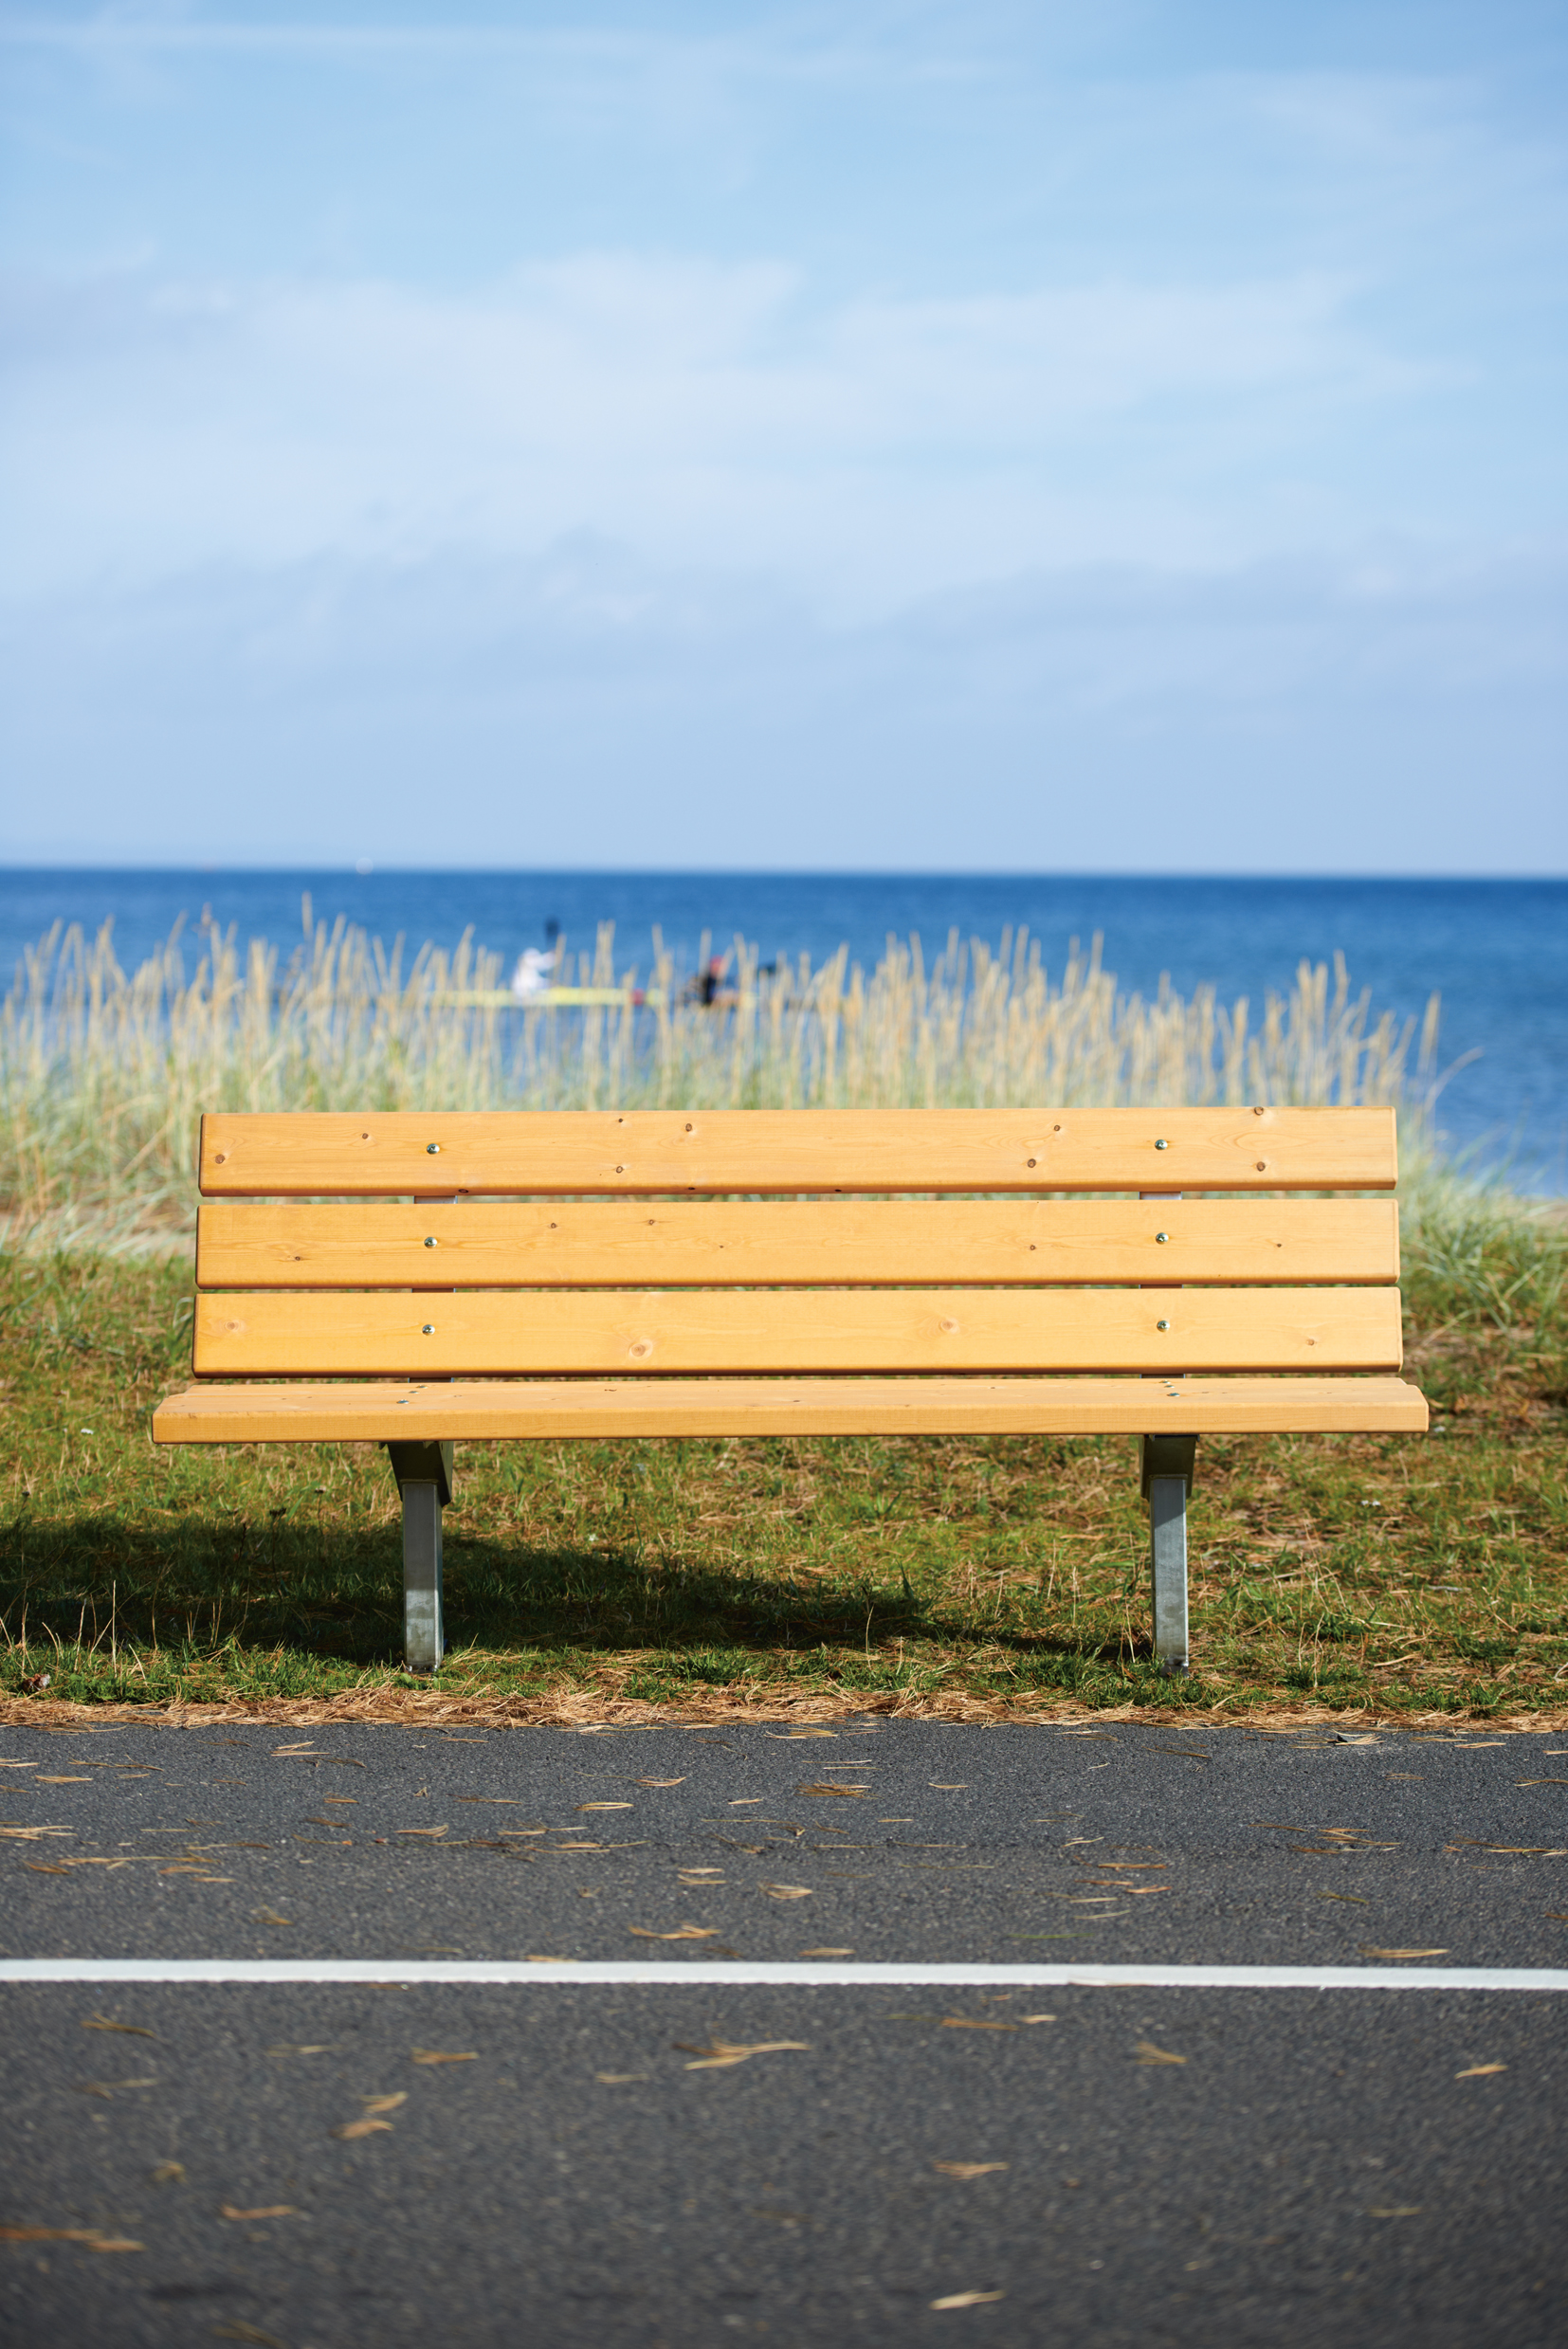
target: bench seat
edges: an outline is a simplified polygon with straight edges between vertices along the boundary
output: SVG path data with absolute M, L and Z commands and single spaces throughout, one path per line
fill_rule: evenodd
M 1186 1377 L 1170 1382 L 1132 1377 L 930 1377 L 455 1380 L 431 1383 L 213 1384 L 173 1396 L 157 1412 L 156 1441 L 165 1444 L 581 1438 L 879 1435 L 1424 1431 L 1428 1409 L 1420 1391 L 1399 1377 Z

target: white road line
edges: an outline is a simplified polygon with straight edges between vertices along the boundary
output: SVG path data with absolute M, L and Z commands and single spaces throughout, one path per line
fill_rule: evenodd
M 1408 1966 L 1350 1966 L 856 1963 L 814 1961 L 577 1961 L 563 1959 L 439 1961 L 390 1958 L 366 1959 L 116 1958 L 0 1958 L 0 1983 L 194 1983 L 251 1985 L 647 1986 L 700 1985 L 800 1987 L 1028 1989 L 1131 1986 L 1169 1989 L 1449 1991 L 1568 1993 L 1568 1970 Z

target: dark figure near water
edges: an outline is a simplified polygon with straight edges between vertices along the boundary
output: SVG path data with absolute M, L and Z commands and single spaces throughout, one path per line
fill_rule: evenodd
M 725 957 L 711 956 L 703 971 L 694 975 L 687 983 L 684 992 L 686 1002 L 711 1008 L 734 999 L 733 991 L 724 991 L 722 985 L 725 968 Z
M 736 988 L 725 984 L 729 956 L 712 956 L 704 970 L 687 981 L 683 999 L 689 1004 L 711 1008 L 731 1008 L 739 1002 L 739 994 Z M 777 974 L 777 961 L 757 964 L 757 977 L 773 979 Z

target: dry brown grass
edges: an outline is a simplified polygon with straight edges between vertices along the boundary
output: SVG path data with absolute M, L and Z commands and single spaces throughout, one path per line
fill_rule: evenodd
M 677 1703 L 659 1703 L 574 1689 L 539 1697 L 483 1698 L 398 1686 L 390 1674 L 379 1685 L 330 1697 L 136 1704 L 52 1703 L 0 1694 L 0 1723 L 72 1735 L 131 1721 L 172 1728 L 204 1728 L 243 1720 L 299 1728 L 357 1722 L 493 1729 L 549 1727 L 587 1734 L 748 1722 L 795 1728 L 869 1719 L 937 1720 L 972 1725 L 1104 1725 L 1112 1721 L 1172 1728 L 1234 1729 L 1296 1737 L 1316 1729 L 1340 1734 L 1384 1726 L 1462 1739 L 1473 1726 L 1484 1725 L 1487 1736 L 1557 1734 L 1568 1729 L 1568 1708 L 1507 1715 L 1382 1709 L 1375 1703 L 1350 1708 L 1312 1704 L 1264 1706 L 1238 1714 L 1228 1700 L 1211 1705 L 1126 1703 L 1085 1710 L 1068 1702 L 1030 1705 L 952 1693 L 942 1696 L 809 1696 L 791 1701 L 753 1689 L 706 1691 Z
M 688 1002 L 656 935 L 651 955 L 660 1008 L 510 1011 L 462 1000 L 496 989 L 500 960 L 465 941 L 449 956 L 427 945 L 410 957 L 340 923 L 312 925 L 294 953 L 209 930 L 187 947 L 177 937 L 133 974 L 120 971 L 109 937 L 53 932 L 32 951 L 0 1013 L 0 1245 L 40 1253 L 74 1246 L 115 1254 L 170 1251 L 190 1238 L 196 1202 L 193 1163 L 198 1117 L 207 1110 L 841 1105 L 1404 1102 L 1408 1156 L 1437 1043 L 1435 998 L 1418 1047 L 1414 1032 L 1353 993 L 1343 964 L 1302 966 L 1288 996 L 1220 1005 L 1213 991 L 1123 995 L 1093 947 L 1052 976 L 1025 935 L 1004 934 L 999 950 L 954 937 L 929 967 L 918 940 L 893 944 L 868 976 L 841 951 L 819 968 L 763 974 L 755 949 L 738 939 L 732 956 L 733 1001 L 717 1011 Z M 579 971 L 585 984 L 634 983 L 606 925 Z

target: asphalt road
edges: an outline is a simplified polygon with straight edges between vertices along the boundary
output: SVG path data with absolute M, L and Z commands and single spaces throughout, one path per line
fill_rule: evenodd
M 447 2338 L 460 2344 L 961 2343 L 1395 2343 L 1496 2349 L 1568 2339 L 1568 2237 L 1563 2227 L 1567 1996 L 1496 1993 L 1150 1989 L 571 1983 L 572 1959 L 1206 1963 L 1546 1968 L 1568 1967 L 1568 1736 L 1444 1739 L 869 1722 L 811 1737 L 756 1726 L 629 1732 L 201 1729 L 0 1734 L 0 1957 L 385 1958 L 385 1985 L 6 1984 L 5 2192 L 0 2323 L 7 2343 L 189 2344 L 222 2339 L 324 2349 Z M 523 1987 L 396 1986 L 399 1959 L 549 1959 Z

